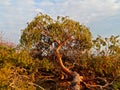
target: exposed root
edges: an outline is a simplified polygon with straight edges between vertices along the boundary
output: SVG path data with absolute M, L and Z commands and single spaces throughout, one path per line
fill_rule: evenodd
M 102 85 L 91 85 L 84 82 L 82 82 L 85 86 L 85 87 L 89 89 L 98 88 L 101 90 L 103 90 L 109 86 L 113 85 L 114 81 L 118 78 L 116 77 L 113 81 L 109 82 L 104 78 L 98 77 L 94 79 L 99 80 L 100 80 L 104 82 L 106 84 Z

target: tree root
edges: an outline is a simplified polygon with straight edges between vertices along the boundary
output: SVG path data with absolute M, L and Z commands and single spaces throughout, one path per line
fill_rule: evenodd
M 98 85 L 100 84 L 95 85 L 91 85 L 86 83 L 87 82 L 82 82 L 85 86 L 85 87 L 89 89 L 98 88 L 101 90 L 103 90 L 109 86 L 113 85 L 114 82 L 117 78 L 118 77 L 114 78 L 115 79 L 110 82 L 108 82 L 105 78 L 97 77 L 96 76 L 95 80 L 100 80 L 104 82 L 106 84 L 102 85 Z

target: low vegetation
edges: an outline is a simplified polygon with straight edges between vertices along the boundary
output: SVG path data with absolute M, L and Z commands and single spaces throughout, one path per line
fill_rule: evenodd
M 34 18 L 22 32 L 20 43 L 16 46 L 1 40 L 0 45 L 0 90 L 119 90 L 120 88 L 120 36 L 112 36 L 104 38 L 100 36 L 93 40 L 90 30 L 85 25 L 81 25 L 80 23 L 70 19 L 69 17 L 64 17 L 58 16 L 56 20 L 53 19 L 49 16 L 45 14 L 40 13 Z

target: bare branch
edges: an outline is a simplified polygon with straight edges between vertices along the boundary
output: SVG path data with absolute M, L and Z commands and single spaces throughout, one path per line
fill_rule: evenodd
M 119 77 L 113 78 L 115 79 L 110 82 L 109 82 L 104 78 L 98 77 L 94 79 L 99 79 L 103 81 L 104 82 L 106 83 L 103 85 L 91 85 L 84 82 L 82 83 L 88 88 L 97 88 L 97 87 L 101 89 L 102 90 L 105 88 L 106 88 L 114 83 L 114 81 Z
M 46 90 L 44 88 L 37 84 L 30 82 L 28 84 L 36 86 L 43 90 Z

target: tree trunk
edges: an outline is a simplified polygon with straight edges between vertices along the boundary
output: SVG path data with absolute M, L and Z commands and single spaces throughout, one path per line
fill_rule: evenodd
M 70 70 L 66 67 L 64 65 L 62 61 L 62 58 L 60 53 L 59 52 L 60 48 L 61 48 L 63 44 L 64 43 L 60 44 L 59 45 L 56 49 L 56 54 L 59 65 L 60 66 L 62 71 L 69 76 L 71 76 L 73 78 L 73 82 L 72 80 L 70 87 L 70 90 L 80 90 L 80 82 L 82 82 L 83 77 L 81 76 L 76 72 L 74 72 Z

